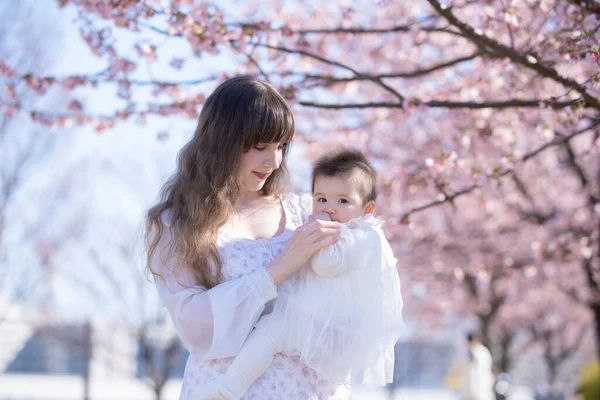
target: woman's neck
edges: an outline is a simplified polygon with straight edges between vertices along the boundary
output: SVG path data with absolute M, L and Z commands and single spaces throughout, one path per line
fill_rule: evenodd
M 265 200 L 271 199 L 271 196 L 266 196 L 261 193 L 257 191 L 251 192 L 253 191 L 246 191 L 240 193 L 237 204 L 237 209 L 240 210 L 251 208 L 258 202 L 263 204 Z

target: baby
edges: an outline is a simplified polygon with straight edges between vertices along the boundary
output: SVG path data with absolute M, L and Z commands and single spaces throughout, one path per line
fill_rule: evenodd
M 402 327 L 400 283 L 396 268 L 396 260 L 381 228 L 382 220 L 373 216 L 376 206 L 376 172 L 360 151 L 342 149 L 325 155 L 315 163 L 312 179 L 313 199 L 313 215 L 309 218 L 328 219 L 341 223 L 338 243 L 321 250 L 297 273 L 280 284 L 273 312 L 262 316 L 225 374 L 197 389 L 196 399 L 241 399 L 250 385 L 268 369 L 275 355 L 279 352 L 298 357 L 322 377 L 341 381 L 381 385 L 391 382 L 394 362 L 394 347 Z

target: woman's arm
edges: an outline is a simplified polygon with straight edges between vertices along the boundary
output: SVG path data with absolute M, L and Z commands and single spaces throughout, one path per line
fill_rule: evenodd
M 150 269 L 162 275 L 155 282 L 160 296 L 167 308 L 181 340 L 188 350 L 201 360 L 215 359 L 234 356 L 239 350 L 264 310 L 265 304 L 277 296 L 276 285 L 304 265 L 317 250 L 332 244 L 337 240 L 338 224 L 324 221 L 313 221 L 300 227 L 294 233 L 282 253 L 267 265 L 239 278 L 224 282 L 208 290 L 196 285 L 192 275 L 183 268 L 179 268 L 179 277 L 175 276 L 176 267 L 174 257 L 166 259 L 160 255 L 169 248 L 172 237 L 167 226 L 163 230 L 162 235 L 151 260 Z
M 160 297 L 166 306 L 173 321 L 180 338 L 187 349 L 200 360 L 217 359 L 236 355 L 261 315 L 266 303 L 277 296 L 276 288 L 269 274 L 263 267 L 247 275 L 220 284 L 208 290 L 196 285 L 190 273 L 184 270 L 180 272 L 178 280 L 174 274 L 175 266 L 173 257 L 165 260 L 161 255 L 162 249 L 167 249 L 170 243 L 171 237 L 168 227 L 164 231 L 152 258 L 151 269 L 161 274 L 162 278 L 157 277 L 155 282 Z
M 350 229 L 342 224 L 340 227 L 340 236 L 338 242 L 331 246 L 322 249 L 313 255 L 309 262 L 310 266 L 317 275 L 327 278 L 332 278 L 347 272 L 355 268 L 365 265 L 367 252 L 380 252 L 380 242 L 378 234 L 373 228 L 358 228 Z

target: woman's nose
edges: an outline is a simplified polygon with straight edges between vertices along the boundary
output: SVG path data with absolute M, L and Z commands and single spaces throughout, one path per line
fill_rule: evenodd
M 272 153 L 270 152 L 265 160 L 265 164 L 264 165 L 274 170 L 278 168 L 280 168 L 279 167 L 281 163 L 281 159 L 280 152 L 276 151 Z

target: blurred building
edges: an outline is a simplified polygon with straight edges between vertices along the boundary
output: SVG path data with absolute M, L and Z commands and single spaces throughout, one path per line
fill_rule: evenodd
M 118 321 L 104 319 L 78 325 L 63 323 L 15 305 L 0 322 L 0 399 L 42 399 L 65 400 L 69 398 L 82 398 L 80 394 L 87 380 L 93 398 L 119 398 L 119 393 L 130 393 L 128 399 L 141 398 L 151 398 L 150 361 L 156 371 L 163 371 L 168 360 L 160 349 L 165 348 L 171 343 L 175 333 L 168 319 L 146 328 L 144 341 L 140 340 L 140 333 Z M 453 341 L 414 339 L 406 338 L 395 346 L 396 363 L 394 373 L 394 383 L 387 388 L 388 393 L 421 393 L 426 399 L 429 393 L 435 393 L 438 398 L 451 398 L 453 391 L 449 389 L 448 379 L 459 352 Z M 171 379 L 168 391 L 177 394 L 187 358 L 187 351 L 178 343 L 178 353 L 168 374 Z M 34 382 L 51 387 L 63 387 L 64 393 L 57 389 L 58 397 L 40 397 L 35 393 Z M 5 387 L 19 387 L 23 395 L 7 394 Z M 145 352 L 149 344 L 155 350 L 149 355 Z M 110 393 L 115 393 L 115 397 L 110 397 Z
M 151 383 L 147 378 L 149 369 L 139 339 L 138 332 L 118 321 L 97 319 L 85 324 L 69 324 L 55 321 L 47 315 L 15 305 L 0 308 L 0 400 L 64 400 L 90 398 L 97 400 L 142 400 L 155 398 Z M 169 333 L 155 326 L 150 326 L 147 341 L 152 347 L 165 341 L 164 334 Z M 177 399 L 180 388 L 180 380 L 174 379 L 165 386 L 163 399 Z M 182 376 L 187 352 L 179 346 L 179 356 L 170 376 Z M 164 363 L 159 350 L 153 353 L 152 360 L 160 371 Z
M 15 304 L 0 300 L 0 373 L 4 372 L 17 355 L 25 346 L 34 334 L 37 320 L 37 313 Z
M 41 312 L 18 305 L 5 303 L 0 304 L 0 372 L 5 378 L 9 375 L 49 375 L 76 376 L 83 379 L 100 380 L 114 378 L 134 380 L 150 377 L 150 362 L 159 371 L 163 371 L 167 361 L 161 348 L 171 343 L 175 334 L 174 330 L 168 326 L 168 320 L 147 327 L 144 333 L 145 342 L 140 341 L 140 332 L 119 321 L 104 319 L 95 319 L 85 324 L 71 324 L 58 321 Z M 175 378 L 182 377 L 188 352 L 176 341 L 176 356 L 168 376 Z M 146 353 L 149 346 L 151 350 L 149 358 Z
M 394 379 L 393 386 L 398 387 L 441 388 L 446 387 L 446 380 L 454 361 L 456 357 L 456 351 L 455 346 L 451 343 L 436 341 L 401 341 L 396 344 L 395 349 L 395 358 Z
M 2 373 L 27 373 L 48 374 L 87 375 L 101 378 L 114 376 L 135 378 L 138 369 L 137 364 L 137 351 L 136 338 L 120 324 L 96 321 L 90 324 L 78 325 L 62 324 L 42 325 L 30 325 L 26 335 L 24 328 L 11 327 L 12 325 L 19 326 L 16 322 L 0 324 L 0 330 L 8 331 L 12 334 L 19 334 L 17 340 L 4 335 L 0 336 L 0 347 L 5 350 L 4 341 L 10 341 L 10 352 L 3 351 L 5 363 Z
M 149 376 L 148 360 L 144 352 L 144 347 L 138 336 L 138 332 L 118 321 L 110 320 L 94 320 L 87 324 L 78 325 L 61 323 L 37 312 L 14 304 L 4 318 L 0 320 L 0 373 L 11 374 L 54 374 L 88 376 L 101 379 L 113 377 L 137 379 Z M 425 341 L 401 341 L 395 346 L 396 360 L 393 386 L 402 387 L 441 388 L 445 386 L 445 380 L 455 357 L 454 345 L 448 343 Z M 159 348 L 166 345 L 175 333 L 167 319 L 148 329 L 146 333 L 153 346 Z M 188 351 L 180 346 L 176 363 L 171 369 L 169 375 L 174 378 L 182 378 Z M 151 355 L 152 363 L 162 371 L 166 361 L 162 352 L 156 351 Z

